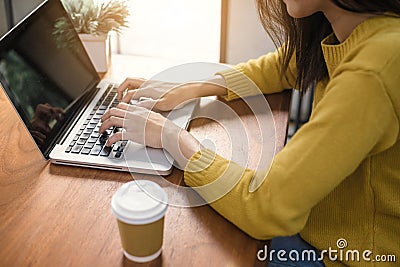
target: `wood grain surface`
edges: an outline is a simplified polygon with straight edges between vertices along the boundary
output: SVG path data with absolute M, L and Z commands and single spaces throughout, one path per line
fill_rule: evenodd
M 125 259 L 122 253 L 116 221 L 110 211 L 110 201 L 113 194 L 122 184 L 136 178 L 144 179 L 147 175 L 142 175 L 64 166 L 50 164 L 44 160 L 3 92 L 0 95 L 0 217 L 0 267 L 29 266 L 167 266 L 262 266 L 267 263 L 257 261 L 256 256 L 257 251 L 264 243 L 253 239 L 238 229 L 208 206 L 193 208 L 182 208 L 170 207 L 166 213 L 163 251 L 161 256 L 153 262 L 142 264 L 136 264 Z M 267 97 L 273 112 L 276 128 L 277 151 L 283 147 L 286 137 L 290 92 L 285 92 Z M 225 145 L 219 136 L 221 131 L 216 124 L 210 123 L 205 119 L 198 119 L 192 122 L 190 129 L 194 135 L 203 135 L 215 140 L 217 147 Z M 242 100 L 228 103 L 239 115 L 247 127 L 254 125 L 253 116 Z M 183 172 L 176 169 L 166 179 L 177 184 L 182 183 Z M 257 146 L 257 132 L 253 131 L 251 146 Z

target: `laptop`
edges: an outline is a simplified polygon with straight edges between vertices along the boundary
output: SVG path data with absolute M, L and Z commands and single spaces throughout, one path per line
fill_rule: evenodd
M 167 175 L 172 171 L 173 159 L 167 152 L 161 149 L 148 148 L 140 144 L 129 141 L 121 141 L 110 147 L 105 146 L 107 137 L 117 131 L 124 131 L 119 128 L 111 128 L 106 131 L 108 135 L 100 135 L 98 130 L 101 124 L 100 118 L 108 109 L 117 105 L 116 94 L 116 84 L 106 80 L 100 80 L 99 76 L 90 60 L 69 18 L 60 1 L 51 0 L 44 2 L 23 20 L 0 39 L 0 82 L 7 96 L 12 103 L 43 156 L 52 163 L 94 168 L 152 174 Z M 196 103 L 191 103 L 169 114 L 169 118 L 180 127 L 187 128 Z

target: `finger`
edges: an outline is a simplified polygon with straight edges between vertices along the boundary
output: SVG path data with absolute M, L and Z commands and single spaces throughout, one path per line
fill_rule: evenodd
M 55 107 L 53 108 L 55 112 L 62 114 L 66 113 L 65 112 L 64 109 L 63 109 L 59 107 Z
M 138 78 L 126 78 L 124 82 L 120 84 L 120 85 L 117 89 L 117 99 L 120 100 L 122 99 L 123 95 L 123 94 L 126 90 L 135 89 L 139 88 L 145 81 L 144 79 Z
M 123 127 L 124 125 L 125 119 L 118 117 L 111 116 L 111 117 L 104 121 L 101 126 L 99 130 L 100 135 L 101 134 L 107 129 L 114 126 L 117 127 Z
M 108 119 L 113 116 L 116 117 L 124 118 L 126 115 L 126 111 L 118 108 L 111 108 L 105 112 L 101 118 L 102 123 Z
M 145 91 L 140 89 L 136 89 L 138 90 L 129 90 L 124 96 L 121 101 L 122 102 L 126 103 L 130 103 L 130 101 L 134 99 L 137 100 L 141 98 L 146 95 Z
M 123 94 L 125 90 L 129 89 L 129 88 L 131 84 L 131 80 L 133 79 L 128 78 L 126 79 L 118 86 L 117 91 L 117 99 L 120 100 L 122 99 Z
M 150 103 L 149 106 L 150 108 L 143 107 L 138 105 L 121 105 L 120 108 L 126 110 L 126 119 L 130 119 L 134 117 L 139 116 L 145 118 L 149 117 L 152 113 L 156 113 L 154 111 L 150 109 L 152 106 Z M 155 100 L 150 100 L 153 101 Z
M 39 120 L 32 122 L 32 127 L 33 129 L 42 133 L 47 134 L 51 131 L 50 127 L 44 122 Z
M 122 102 L 120 102 L 117 106 L 117 108 L 123 110 L 127 111 L 130 110 L 131 107 L 135 107 L 132 105 L 130 105 L 126 103 Z
M 125 116 L 128 116 L 130 113 L 132 116 L 131 112 L 144 111 L 146 111 L 146 113 L 150 112 L 149 110 L 142 107 L 140 107 L 136 105 L 132 105 L 121 102 L 117 106 L 118 109 L 125 110 Z
M 147 90 L 139 89 L 135 89 L 137 90 L 131 90 L 127 92 L 127 93 L 122 100 L 122 102 L 129 103 L 132 99 L 139 100 L 139 99 L 144 97 L 146 98 L 150 98 Z
M 129 103 L 132 99 L 134 95 L 136 90 L 129 90 L 122 99 L 121 101 L 127 103 Z
M 47 110 L 48 112 L 48 107 L 47 109 L 46 105 L 42 104 L 38 104 L 40 105 L 37 105 L 35 111 L 36 115 L 39 115 L 46 114 Z
M 109 137 L 106 143 L 106 146 L 110 146 L 115 143 L 119 141 L 123 140 L 123 132 L 118 132 L 110 136 Z
M 51 109 L 51 117 L 52 119 L 56 119 L 58 122 L 61 118 L 61 115 L 64 114 L 64 111 L 60 108 L 55 107 Z
M 149 110 L 159 110 L 156 108 L 158 101 L 159 100 L 150 99 L 148 100 L 137 102 L 139 103 L 135 106 L 145 108 Z

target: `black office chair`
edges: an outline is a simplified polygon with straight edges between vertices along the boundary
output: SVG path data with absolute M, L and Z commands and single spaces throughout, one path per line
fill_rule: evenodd
M 297 92 L 293 92 L 292 97 L 290 120 L 288 135 L 288 141 L 292 137 L 299 128 L 308 121 L 312 111 L 312 107 L 314 91 L 314 86 L 312 86 L 306 94 L 302 95 Z
M 11 29 L 14 25 L 15 22 L 14 21 L 13 9 L 12 4 L 12 0 L 4 0 L 5 9 L 7 24 L 8 28 Z

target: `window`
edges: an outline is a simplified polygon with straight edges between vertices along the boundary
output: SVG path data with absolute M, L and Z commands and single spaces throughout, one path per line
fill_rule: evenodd
M 183 62 L 205 61 L 210 62 L 219 62 L 220 51 L 221 11 L 221 1 L 215 0 L 167 0 L 129 0 L 131 11 L 130 24 L 130 28 L 122 32 L 118 40 L 118 53 L 123 54 L 157 57 L 176 60 Z

